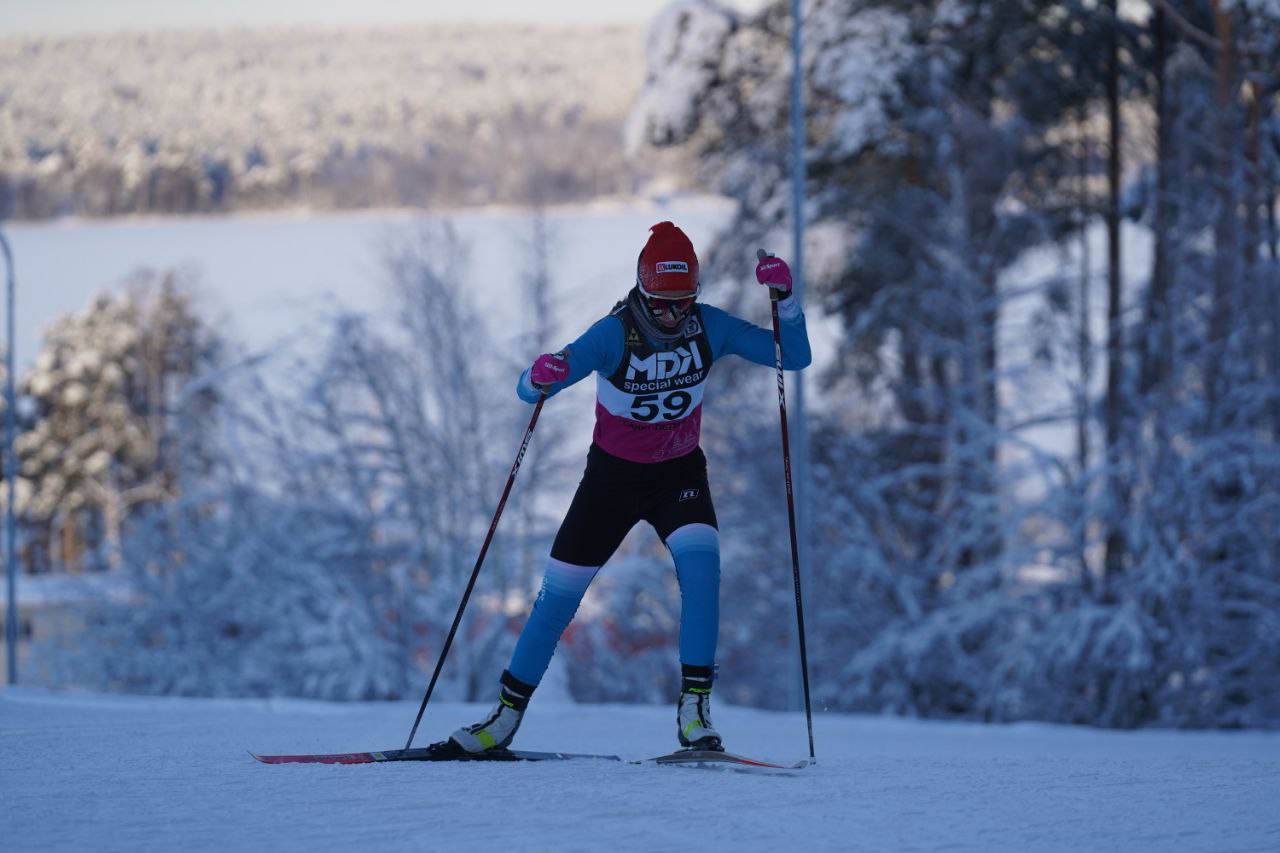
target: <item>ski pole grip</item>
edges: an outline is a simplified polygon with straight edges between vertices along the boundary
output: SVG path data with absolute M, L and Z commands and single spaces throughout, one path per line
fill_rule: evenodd
M 762 248 L 757 248 L 757 257 L 759 261 L 762 261 L 773 255 Z M 769 294 L 771 301 L 776 302 L 779 300 L 780 296 L 776 288 L 770 287 L 769 290 Z

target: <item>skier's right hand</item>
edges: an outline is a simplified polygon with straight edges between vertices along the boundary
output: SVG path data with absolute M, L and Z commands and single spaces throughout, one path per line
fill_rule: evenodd
M 787 263 L 780 258 L 760 250 L 758 254 L 759 261 L 755 270 L 757 282 L 772 289 L 778 294 L 778 298 L 785 298 L 790 295 L 793 285 L 791 272 Z
M 534 362 L 530 369 L 530 380 L 537 388 L 544 388 L 568 378 L 570 368 L 568 363 L 561 354 L 542 354 Z

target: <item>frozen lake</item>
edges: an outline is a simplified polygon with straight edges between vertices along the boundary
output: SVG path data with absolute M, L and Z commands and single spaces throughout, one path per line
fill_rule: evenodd
M 447 218 L 470 248 L 468 285 L 476 301 L 502 321 L 520 322 L 513 306 L 531 240 L 531 216 L 523 209 L 494 208 L 434 213 L 401 211 L 331 214 L 288 214 L 107 220 L 72 220 L 4 226 L 14 252 L 18 290 L 16 351 L 19 370 L 33 362 L 43 329 L 57 316 L 83 309 L 96 291 L 119 288 L 137 268 L 185 268 L 199 275 L 204 312 L 230 337 L 254 349 L 267 346 L 337 306 L 376 313 L 385 306 L 383 248 L 388 240 L 412 234 L 426 222 Z M 694 197 L 664 203 L 651 201 L 605 202 L 549 209 L 546 215 L 552 237 L 552 277 L 564 335 L 572 335 L 611 308 L 633 283 L 635 258 L 653 223 L 669 218 L 685 229 L 697 247 L 706 247 L 731 216 L 732 205 L 724 199 Z M 745 258 L 742 274 L 750 277 L 755 258 Z

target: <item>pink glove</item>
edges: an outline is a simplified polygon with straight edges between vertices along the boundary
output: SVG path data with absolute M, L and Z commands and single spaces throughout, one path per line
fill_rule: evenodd
M 755 272 L 757 280 L 760 284 L 765 285 L 778 291 L 781 296 L 789 295 L 792 289 L 792 279 L 790 270 L 786 262 L 771 255 L 765 255 L 759 259 Z
M 569 363 L 561 355 L 544 354 L 538 357 L 533 364 L 530 371 L 530 381 L 536 386 L 547 386 L 562 381 L 569 376 Z

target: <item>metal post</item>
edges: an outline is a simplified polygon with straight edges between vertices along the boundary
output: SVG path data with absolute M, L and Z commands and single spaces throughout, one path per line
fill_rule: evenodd
M 791 0 L 791 12 L 793 24 L 792 41 L 791 118 L 791 170 L 793 243 L 792 258 L 793 290 L 796 298 L 803 300 L 805 293 L 804 252 L 806 166 L 805 162 L 804 75 L 802 61 L 802 0 Z M 798 540 L 802 582 L 808 585 L 810 532 L 810 444 L 805 402 L 805 381 L 803 372 L 795 372 L 794 377 L 793 411 L 795 430 L 795 460 Z M 793 681 L 792 708 L 797 709 L 803 705 L 801 673 Z
M 7 272 L 7 344 L 5 397 L 6 403 L 5 478 L 7 486 L 6 537 L 7 612 L 6 617 L 7 680 L 10 685 L 17 684 L 17 664 L 16 655 L 17 633 L 16 570 L 16 519 L 15 510 L 17 467 L 14 447 L 16 426 L 15 359 L 15 280 L 12 254 L 9 245 L 2 232 L 0 232 L 0 249 L 5 257 Z

